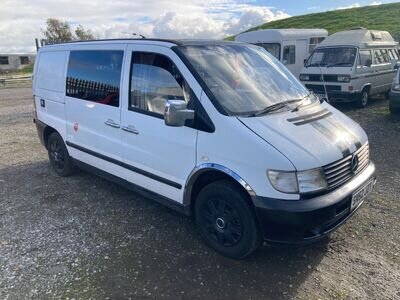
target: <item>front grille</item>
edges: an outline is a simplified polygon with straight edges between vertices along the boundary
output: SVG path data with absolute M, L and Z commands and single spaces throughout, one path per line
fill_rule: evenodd
M 327 180 L 329 190 L 341 185 L 349 180 L 368 166 L 369 162 L 369 144 L 367 143 L 359 149 L 354 153 L 340 160 L 333 163 L 327 165 L 323 167 L 324 173 Z M 358 164 L 354 171 L 352 169 L 352 161 L 354 156 L 357 156 Z
M 305 84 L 306 88 L 315 93 L 325 93 L 325 89 L 323 85 L 311 84 Z M 326 85 L 326 89 L 328 92 L 337 91 L 341 91 L 341 86 L 331 85 Z

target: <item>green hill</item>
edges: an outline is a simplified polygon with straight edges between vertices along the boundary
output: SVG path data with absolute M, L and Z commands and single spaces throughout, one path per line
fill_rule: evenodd
M 400 3 L 393 3 L 380 5 L 331 11 L 291 17 L 286 19 L 269 22 L 250 29 L 245 32 L 262 29 L 293 28 L 323 28 L 328 30 L 329 34 L 361 26 L 368 29 L 383 30 L 389 31 L 396 40 L 400 40 Z M 234 36 L 230 36 L 226 40 L 233 40 Z

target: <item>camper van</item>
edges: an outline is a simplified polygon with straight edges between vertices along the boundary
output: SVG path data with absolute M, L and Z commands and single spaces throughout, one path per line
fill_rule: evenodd
M 235 37 L 235 41 L 255 44 L 264 48 L 280 61 L 298 78 L 305 61 L 313 51 L 317 45 L 323 41 L 328 36 L 328 32 L 324 29 L 267 29 L 247 32 L 240 34 Z
M 78 42 L 47 46 L 40 49 L 34 68 L 33 87 L 35 113 L 34 120 L 40 140 L 47 150 L 51 167 L 58 176 L 70 176 L 77 166 L 122 185 L 194 218 L 201 237 L 215 250 L 229 257 L 242 258 L 253 252 L 264 240 L 276 242 L 300 243 L 316 241 L 336 230 L 357 212 L 375 185 L 375 164 L 370 160 L 368 136 L 358 124 L 310 92 L 277 60 L 264 49 L 254 45 L 224 41 L 139 39 L 141 40 L 113 40 Z M 160 226 L 157 230 L 172 230 Z
M 362 28 L 357 29 L 335 33 L 318 45 L 305 64 L 301 72 L 300 79 L 308 89 L 316 94 L 322 99 L 333 102 L 355 102 L 361 107 L 367 107 L 369 97 L 378 94 L 383 94 L 388 96 L 398 65 L 399 58 L 398 45 L 387 31 L 379 31 L 369 30 Z

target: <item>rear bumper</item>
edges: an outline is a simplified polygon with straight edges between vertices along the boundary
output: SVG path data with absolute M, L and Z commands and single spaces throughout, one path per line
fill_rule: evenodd
M 400 110 L 400 92 L 396 92 L 392 91 L 390 93 L 390 106 L 394 107 L 395 108 L 399 108 Z
M 305 243 L 317 240 L 329 234 L 337 229 L 345 222 L 358 210 L 362 203 L 361 203 L 351 211 L 351 202 L 352 194 L 370 181 L 376 182 L 375 171 L 375 166 L 371 161 L 369 165 L 365 170 L 350 181 L 339 188 L 329 193 L 309 199 L 299 200 L 280 200 L 261 197 L 254 197 L 253 202 L 255 206 L 256 213 L 263 236 L 265 240 L 283 243 Z

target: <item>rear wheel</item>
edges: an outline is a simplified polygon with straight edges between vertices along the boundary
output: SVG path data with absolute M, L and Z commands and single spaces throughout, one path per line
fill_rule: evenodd
M 357 103 L 360 108 L 365 108 L 368 104 L 369 97 L 369 93 L 367 88 L 364 88 L 358 101 L 358 103 Z
M 63 140 L 61 136 L 56 132 L 54 132 L 49 136 L 47 144 L 48 156 L 49 156 L 50 164 L 55 172 L 59 175 L 64 177 L 70 175 L 74 172 L 74 168 L 71 157 L 69 155 Z
M 210 184 L 201 190 L 197 198 L 195 207 L 196 223 L 202 237 L 206 243 L 218 252 L 226 256 L 237 259 L 243 258 L 251 254 L 259 246 L 262 241 L 256 221 L 256 217 L 244 192 L 234 184 L 228 180 L 222 180 Z

